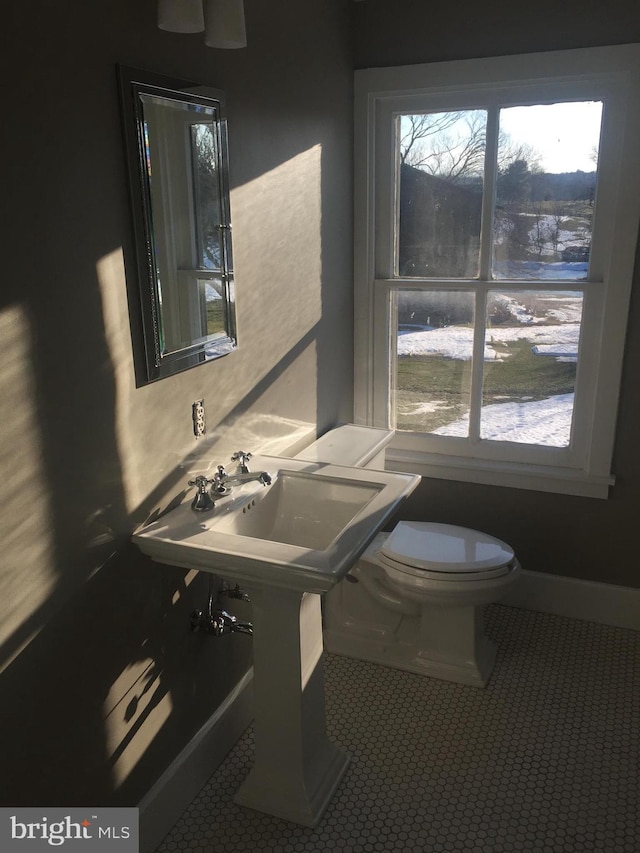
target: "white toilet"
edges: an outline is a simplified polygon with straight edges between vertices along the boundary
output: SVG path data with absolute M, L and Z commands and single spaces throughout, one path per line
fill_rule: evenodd
M 496 658 L 496 646 L 484 635 L 483 610 L 487 604 L 498 601 L 518 578 L 521 570 L 512 548 L 504 542 L 481 532 L 446 524 L 400 521 L 391 533 L 382 533 L 377 536 L 344 581 L 337 585 L 324 599 L 324 644 L 328 651 L 474 686 L 486 686 Z M 329 432 L 299 456 L 305 458 L 341 464 L 383 467 L 384 446 L 393 434 L 383 430 L 345 425 Z

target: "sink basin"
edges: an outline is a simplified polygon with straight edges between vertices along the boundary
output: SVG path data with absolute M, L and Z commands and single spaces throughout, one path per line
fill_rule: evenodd
M 325 551 L 353 519 L 380 491 L 381 485 L 334 478 L 300 472 L 282 470 L 270 489 L 263 490 L 241 510 L 227 515 L 215 526 L 218 531 L 312 549 Z
M 252 470 L 270 472 L 273 484 L 265 487 L 255 482 L 236 487 L 230 496 L 220 499 L 211 513 L 194 513 L 189 500 L 135 534 L 133 540 L 143 552 L 160 562 L 212 572 L 230 579 L 309 592 L 326 592 L 345 575 L 401 501 L 413 490 L 420 480 L 416 475 L 352 468 L 296 459 L 255 456 L 252 461 Z

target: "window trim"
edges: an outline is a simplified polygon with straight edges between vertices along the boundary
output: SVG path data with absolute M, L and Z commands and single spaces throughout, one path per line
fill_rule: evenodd
M 403 279 L 394 275 L 395 218 L 383 214 L 394 209 L 393 117 L 398 111 L 423 110 L 425 97 L 441 101 L 447 110 L 460 105 L 477 106 L 477 97 L 502 103 L 506 92 L 519 102 L 524 91 L 536 102 L 554 99 L 604 99 L 603 130 L 599 162 L 598 192 L 589 281 L 576 283 L 576 290 L 585 290 L 585 327 L 589 336 L 599 342 L 611 331 L 597 358 L 590 352 L 580 356 L 593 378 L 576 411 L 576 453 L 556 454 L 556 448 L 540 448 L 544 453 L 529 453 L 525 448 L 509 461 L 499 458 L 500 442 L 491 442 L 491 451 L 477 456 L 467 441 L 464 453 L 452 452 L 445 441 L 438 444 L 448 452 L 425 450 L 425 434 L 397 432 L 386 453 L 391 467 L 420 473 L 426 476 L 606 498 L 613 479 L 611 468 L 627 318 L 640 216 L 640 109 L 640 44 L 356 71 L 355 78 L 355 422 L 385 428 L 392 426 L 393 314 L 389 291 L 400 286 L 428 286 L 428 279 Z M 503 287 L 509 282 L 473 282 L 472 286 Z M 453 287 L 464 287 L 465 281 L 454 280 Z

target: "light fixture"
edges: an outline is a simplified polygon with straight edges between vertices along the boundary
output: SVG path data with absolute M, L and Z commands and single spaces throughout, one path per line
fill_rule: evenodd
M 205 0 L 205 42 L 208 47 L 231 49 L 246 47 L 247 43 L 245 26 L 244 5 L 244 0 Z
M 210 47 L 228 49 L 241 48 L 247 46 L 244 10 L 244 0 L 204 0 L 204 9 L 202 0 L 158 0 L 158 28 L 179 33 L 192 33 L 205 31 L 205 44 Z
M 163 30 L 180 33 L 192 33 L 204 31 L 204 20 L 202 0 L 158 0 L 158 27 Z

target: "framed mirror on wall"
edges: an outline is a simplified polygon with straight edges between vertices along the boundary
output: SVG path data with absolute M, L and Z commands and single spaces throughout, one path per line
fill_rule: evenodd
M 137 281 L 142 329 L 139 337 L 134 330 L 134 342 L 141 336 L 144 353 L 136 353 L 138 385 L 154 381 L 230 353 L 237 345 L 228 173 L 228 145 L 223 93 L 208 87 L 120 66 L 118 70 L 135 239 Z

